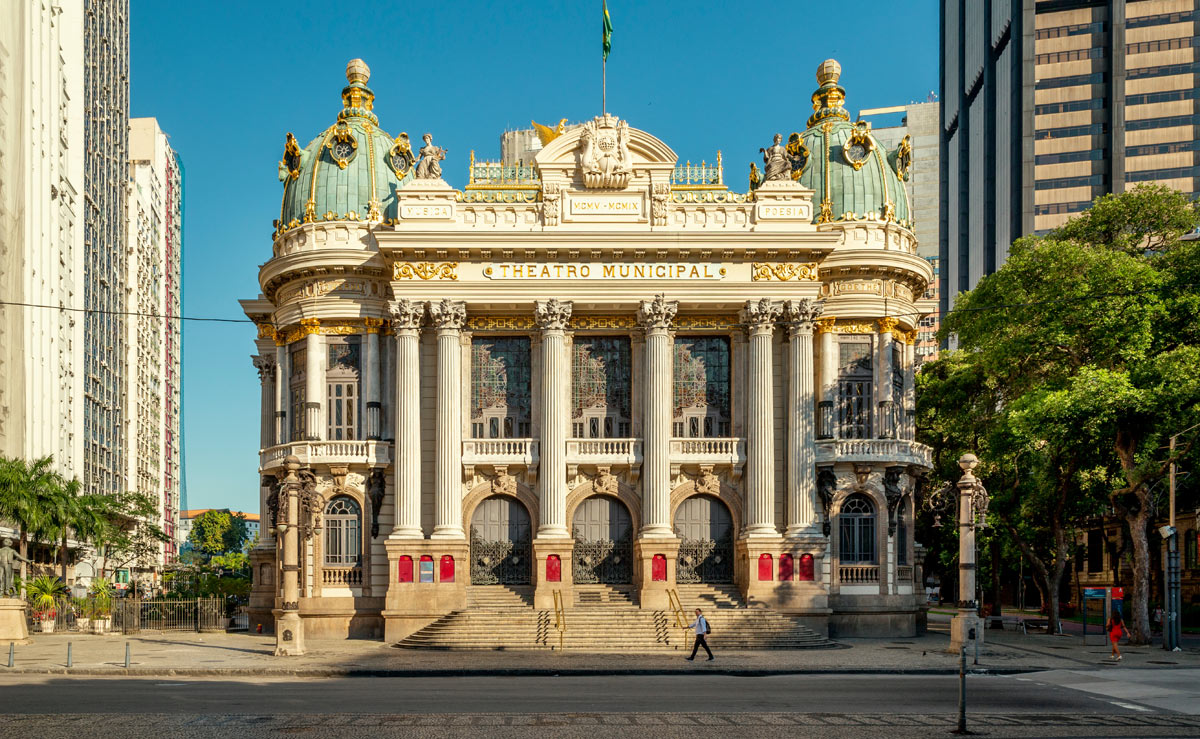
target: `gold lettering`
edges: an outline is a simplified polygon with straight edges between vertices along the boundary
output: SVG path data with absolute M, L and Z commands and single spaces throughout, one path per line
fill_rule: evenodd
M 590 267 L 587 265 L 580 265 L 580 274 L 581 278 L 588 278 L 590 275 Z
M 615 277 L 615 267 L 612 265 L 604 265 L 602 268 L 602 276 L 605 278 L 611 278 Z
M 567 265 L 567 272 L 568 278 L 572 278 L 576 277 L 576 269 L 577 269 L 575 265 Z

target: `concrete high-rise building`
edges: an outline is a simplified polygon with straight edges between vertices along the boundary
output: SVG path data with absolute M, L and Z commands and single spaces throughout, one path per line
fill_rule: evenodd
M 52 454 L 57 470 L 68 477 L 83 476 L 83 377 L 74 360 L 83 345 L 83 316 L 68 309 L 82 304 L 84 279 L 84 15 L 81 5 L 15 2 L 0 4 L 0 302 L 0 455 L 30 460 Z
M 941 287 L 943 312 L 959 292 L 969 289 L 1003 263 L 1013 238 L 1051 230 L 1090 205 L 1095 197 L 1143 183 L 1160 183 L 1187 193 L 1197 193 L 1200 174 L 1200 4 L 1195 0 L 942 0 L 942 188 Z
M 126 473 L 129 488 L 154 497 L 159 502 L 160 522 L 169 539 L 164 545 L 163 562 L 170 562 L 177 554 L 175 534 L 180 508 L 181 468 L 180 408 L 181 396 L 181 334 L 180 325 L 182 254 L 182 180 L 180 162 L 154 117 L 130 120 L 130 189 L 125 283 L 130 314 L 124 318 L 125 362 L 123 420 Z
M 917 253 L 929 261 L 934 271 L 935 279 L 916 303 L 917 310 L 921 311 L 916 338 L 916 360 L 918 364 L 936 358 L 938 349 L 936 334 L 940 324 L 938 294 L 940 206 L 940 103 L 932 101 L 860 111 L 859 118 L 870 121 L 873 116 L 903 114 L 900 125 L 873 128 L 873 133 L 889 150 L 896 149 L 907 136 L 912 153 L 912 164 L 906 185 L 913 219 L 913 229 L 917 239 Z
M 85 449 L 83 482 L 87 493 L 117 493 L 128 486 L 122 416 L 126 360 L 123 312 L 127 311 L 125 253 L 128 177 L 129 43 L 128 0 L 84 0 L 84 139 L 86 156 L 84 182 L 85 221 L 84 225 L 85 273 L 84 300 L 84 401 Z

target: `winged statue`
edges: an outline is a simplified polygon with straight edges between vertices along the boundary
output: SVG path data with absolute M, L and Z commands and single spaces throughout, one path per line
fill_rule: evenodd
M 545 146 L 565 132 L 566 126 L 567 118 L 562 118 L 558 123 L 556 128 L 551 128 L 531 120 L 532 124 L 542 145 Z

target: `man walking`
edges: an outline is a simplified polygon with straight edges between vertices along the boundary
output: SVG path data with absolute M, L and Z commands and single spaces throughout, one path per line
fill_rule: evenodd
M 700 608 L 696 608 L 695 612 L 696 616 L 694 621 L 687 628 L 693 629 L 695 634 L 695 639 L 691 656 L 686 658 L 689 662 L 694 660 L 699 647 L 703 646 L 708 656 L 708 661 L 712 661 L 714 657 L 706 641 L 706 636 L 710 631 L 709 625 Z

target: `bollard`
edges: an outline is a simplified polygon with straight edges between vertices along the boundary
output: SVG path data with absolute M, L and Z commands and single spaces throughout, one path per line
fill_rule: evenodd
M 15 642 L 10 642 L 10 646 L 8 658 L 8 668 L 14 668 L 15 650 Z
M 127 670 L 130 666 L 130 644 L 131 643 L 127 642 L 125 648 L 125 659 L 124 666 Z
M 73 657 L 72 648 L 73 646 L 71 642 L 68 642 L 67 647 L 67 656 L 66 667 L 70 669 L 73 665 Z

